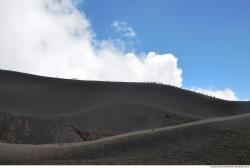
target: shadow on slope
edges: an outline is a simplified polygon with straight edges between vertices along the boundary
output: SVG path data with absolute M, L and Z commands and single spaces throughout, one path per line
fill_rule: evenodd
M 30 116 L 20 115 L 9 113 L 0 112 L 0 142 L 14 143 L 37 144 L 59 143 L 78 142 L 82 140 L 69 125 L 65 121 L 63 118 L 55 117 L 48 117 L 50 118 L 42 117 L 34 117 Z
M 111 104 L 100 106 L 83 111 L 64 116 L 66 121 L 73 123 L 79 126 L 82 130 L 84 132 L 88 131 L 98 133 L 105 133 L 113 135 L 118 134 L 129 132 L 162 127 L 171 125 L 175 125 L 194 121 L 199 119 L 197 118 L 180 115 L 156 108 L 151 106 L 140 104 L 120 104 L 115 103 Z
M 37 144 L 60 143 L 75 142 L 84 140 L 84 141 L 101 138 L 107 136 L 115 135 L 128 132 L 161 127 L 172 125 L 175 125 L 196 120 L 196 119 L 179 115 L 178 115 L 150 107 L 139 105 L 114 104 L 88 109 L 84 111 L 72 113 L 66 115 L 51 117 L 34 116 L 15 113 L 8 112 L 4 113 L 0 113 L 0 141 L 3 142 L 14 143 Z

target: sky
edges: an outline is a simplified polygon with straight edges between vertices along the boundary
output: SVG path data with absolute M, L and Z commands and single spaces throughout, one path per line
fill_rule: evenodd
M 75 78 L 93 80 L 157 82 L 173 85 L 187 89 L 208 94 L 220 98 L 230 100 L 247 100 L 250 96 L 250 79 L 249 75 L 250 69 L 248 65 L 250 61 L 250 0 L 206 0 L 202 1 L 196 0 L 185 1 L 181 0 L 90 0 L 22 0 L 0 1 L 0 68 L 54 77 Z

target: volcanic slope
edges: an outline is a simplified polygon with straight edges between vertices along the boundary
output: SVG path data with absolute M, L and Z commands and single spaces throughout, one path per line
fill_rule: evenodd
M 176 125 L 203 119 L 243 114 L 249 111 L 249 103 L 242 102 L 226 101 L 210 97 L 175 87 L 160 84 L 146 83 L 112 82 L 90 81 L 70 80 L 44 77 L 9 71 L 0 70 L 0 130 L 0 141 L 10 143 L 39 144 L 73 142 L 96 139 L 128 132 L 164 127 L 172 125 Z

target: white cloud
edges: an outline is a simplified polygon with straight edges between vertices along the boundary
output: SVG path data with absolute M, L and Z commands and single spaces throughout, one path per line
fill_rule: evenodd
M 164 83 L 170 83 L 178 86 L 182 86 L 182 72 L 177 63 L 177 58 L 171 54 L 159 54 L 152 52 L 145 54 L 127 53 L 114 46 L 113 41 L 100 41 L 96 39 L 88 19 L 83 13 L 78 11 L 74 4 L 73 0 L 9 0 L 0 2 L 0 68 L 50 76 L 57 76 L 67 78 L 75 78 L 97 80 L 128 81 L 156 81 Z M 128 36 L 132 37 L 136 35 L 135 32 L 124 23 L 117 22 L 113 24 Z
M 226 100 L 238 100 L 237 96 L 235 95 L 234 91 L 228 88 L 224 89 L 225 90 L 212 89 L 208 89 L 200 88 L 192 87 L 188 89 L 196 92 L 208 95 L 214 97 Z
M 127 23 L 123 21 L 115 20 L 111 25 L 111 27 L 117 31 L 117 32 L 124 33 L 122 34 L 126 37 L 131 37 L 129 38 L 134 37 L 136 36 L 136 33 L 130 26 L 129 27 Z

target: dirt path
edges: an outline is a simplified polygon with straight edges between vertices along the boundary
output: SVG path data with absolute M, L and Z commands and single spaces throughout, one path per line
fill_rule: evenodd
M 221 117 L 206 119 L 192 122 L 173 126 L 170 126 L 162 128 L 152 129 L 122 134 L 118 135 L 90 141 L 75 143 L 53 144 L 36 145 L 20 144 L 14 144 L 0 143 L 0 161 L 7 161 L 11 163 L 16 161 L 23 161 L 32 159 L 33 160 L 41 160 L 52 159 L 50 160 L 56 159 L 57 155 L 58 157 L 62 151 L 67 151 L 67 149 L 71 149 L 68 152 L 70 153 L 72 149 L 76 148 L 82 150 L 84 150 L 85 146 L 87 146 L 91 144 L 93 145 L 105 142 L 110 142 L 118 140 L 123 138 L 127 138 L 139 135 L 156 133 L 159 132 L 176 129 L 195 126 L 210 123 L 220 122 L 238 119 L 246 117 L 250 117 L 250 113 L 244 113 L 246 114 L 235 115 L 233 116 Z
M 116 135 L 96 140 L 84 142 L 69 143 L 55 144 L 48 144 L 38 145 L 20 144 L 7 144 L 10 146 L 20 146 L 25 145 L 23 146 L 38 147 L 50 147 L 55 146 L 60 148 L 62 147 L 66 147 L 74 145 L 86 144 L 93 143 L 97 143 L 102 141 L 111 140 L 123 137 L 125 137 L 142 134 L 156 132 L 169 130 L 187 127 L 205 124 L 209 123 L 220 122 L 231 120 L 238 119 L 246 117 L 250 117 L 250 113 L 244 113 L 246 114 L 241 114 L 237 115 L 222 117 L 211 118 L 200 120 L 182 124 L 160 128 L 150 129 L 139 131 L 132 132 Z M 0 143 L 0 147 L 1 146 L 8 143 Z
M 161 128 L 151 129 L 140 131 L 133 132 L 121 134 L 109 137 L 104 138 L 94 141 L 94 143 L 103 141 L 110 140 L 118 139 L 123 137 L 127 137 L 135 135 L 144 134 L 155 132 L 157 132 L 169 130 L 181 128 L 193 126 L 205 124 L 209 123 L 220 122 L 226 121 L 243 118 L 246 117 L 250 117 L 250 113 L 244 113 L 246 114 L 241 114 L 232 116 L 220 117 L 205 119 L 191 122 L 177 125 L 165 127 Z M 76 143 L 68 144 L 66 145 L 73 145 L 84 144 L 81 141 L 80 143 Z M 93 143 L 93 141 L 88 141 L 90 142 L 84 142 L 87 143 Z

